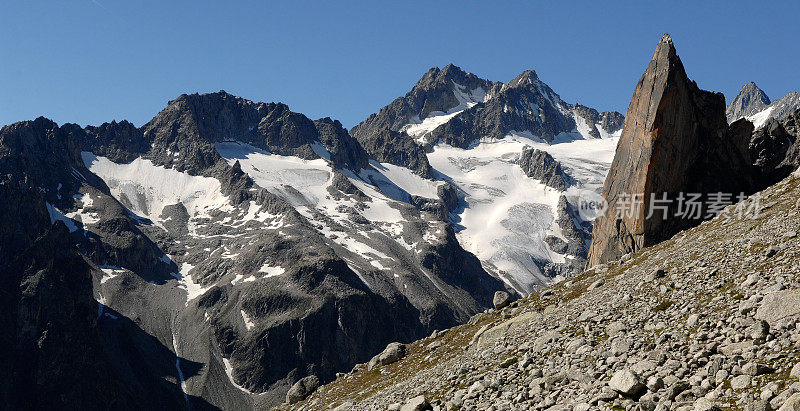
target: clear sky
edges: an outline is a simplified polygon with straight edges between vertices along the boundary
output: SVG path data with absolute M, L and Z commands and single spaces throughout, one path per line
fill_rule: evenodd
M 106 121 L 127 119 L 140 127 L 180 93 L 225 91 L 256 101 L 280 101 L 312 118 L 331 116 L 351 127 L 395 98 L 406 93 L 428 68 L 453 63 L 483 78 L 506 82 L 525 69 L 532 69 L 569 103 L 578 102 L 598 109 L 625 112 L 634 88 L 663 32 L 670 32 L 688 73 L 702 88 L 724 92 L 729 101 L 746 81 L 755 81 L 773 100 L 800 88 L 800 1 L 748 2 L 578 2 L 466 1 L 448 2 L 318 1 L 254 2 L 73 0 L 44 2 L 4 1 L 0 13 L 0 125 L 44 115 L 60 123 L 99 124 Z

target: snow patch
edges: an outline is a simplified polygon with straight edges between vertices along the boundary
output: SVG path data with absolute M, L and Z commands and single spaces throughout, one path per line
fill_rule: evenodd
M 370 163 L 375 169 L 380 171 L 381 175 L 387 179 L 393 185 L 403 190 L 410 195 L 414 195 L 434 199 L 438 198 L 437 188 L 441 183 L 423 178 L 416 174 L 410 169 L 388 163 L 381 163 L 371 160 Z M 377 181 L 383 192 L 384 187 Z
M 214 178 L 197 176 L 155 165 L 149 160 L 138 158 L 127 164 L 115 163 L 104 157 L 99 157 L 89 152 L 82 152 L 83 161 L 87 168 L 106 182 L 113 196 L 138 215 L 145 216 L 154 222 L 160 222 L 163 207 L 182 202 L 191 217 L 205 214 L 214 209 L 228 211 L 232 210 L 227 197 L 222 194 L 220 182 Z
M 235 382 L 233 374 L 233 367 L 229 360 L 223 357 L 222 359 L 225 369 L 227 375 L 229 380 L 233 386 L 245 393 L 253 395 L 260 395 L 260 394 L 252 392 L 240 385 Z
M 770 118 L 772 112 L 776 107 L 773 105 L 755 114 L 746 117 L 747 120 L 753 123 L 755 129 L 762 127 Z
M 119 275 L 126 271 L 119 267 L 107 265 L 99 267 L 104 274 L 100 281 L 100 284 L 103 284 L 109 280 Z
M 52 225 L 58 221 L 62 221 L 68 229 L 70 233 L 77 231 L 80 229 L 74 221 L 62 213 L 54 206 L 48 202 L 45 203 L 50 219 Z
M 183 262 L 180 269 L 180 274 L 173 273 L 172 275 L 179 281 L 179 288 L 184 289 L 187 293 L 186 302 L 185 304 L 187 307 L 190 301 L 205 294 L 212 286 L 208 286 L 204 287 L 200 284 L 194 282 L 190 273 L 194 266 L 191 264 Z
M 244 310 L 240 310 L 241 315 L 247 330 L 250 330 L 256 325 L 246 313 Z
M 279 276 L 285 272 L 284 268 L 280 266 L 270 266 L 269 264 L 265 264 L 260 268 L 259 272 L 266 273 L 266 277 L 265 275 L 264 278 Z

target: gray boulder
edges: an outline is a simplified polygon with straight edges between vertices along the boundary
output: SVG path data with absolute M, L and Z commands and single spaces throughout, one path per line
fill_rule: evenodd
M 302 401 L 314 392 L 319 387 L 320 383 L 319 379 L 315 375 L 310 375 L 299 380 L 288 390 L 286 397 L 286 403 L 293 404 Z
M 379 365 L 387 365 L 398 361 L 406 356 L 406 347 L 404 344 L 397 342 L 388 344 L 384 351 L 372 358 L 368 365 L 368 369 L 373 369 Z
M 645 385 L 637 374 L 628 369 L 624 369 L 615 373 L 609 382 L 609 387 L 615 391 L 625 396 L 634 396 L 642 391 L 645 387 Z
M 494 295 L 493 302 L 495 309 L 501 309 L 509 305 L 510 301 L 510 297 L 508 293 L 504 291 L 496 291 Z
M 409 399 L 400 409 L 400 411 L 417 411 L 430 410 L 432 409 L 427 399 L 422 395 Z

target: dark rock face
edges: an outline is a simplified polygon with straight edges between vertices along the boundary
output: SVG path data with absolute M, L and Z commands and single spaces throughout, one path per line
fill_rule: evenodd
M 370 115 L 366 120 L 353 128 L 350 133 L 361 141 L 370 135 L 382 132 L 386 130 L 398 131 L 413 118 L 423 119 L 433 112 L 446 112 L 462 103 L 455 92 L 454 83 L 462 87 L 466 90 L 474 90 L 481 87 L 486 92 L 492 87 L 493 83 L 479 78 L 473 74 L 464 72 L 458 67 L 451 64 L 440 70 L 438 67 L 431 68 L 418 82 L 412 90 L 403 97 L 398 98 L 375 114 Z
M 772 117 L 759 129 L 753 132 L 750 144 L 750 152 L 751 156 L 754 160 L 754 165 L 758 173 L 766 185 L 771 185 L 781 180 L 796 168 L 791 165 L 791 159 L 787 164 L 785 161 L 790 148 L 795 142 L 796 136 L 789 133 L 781 123 Z M 731 125 L 732 129 L 736 123 Z
M 669 36 L 665 35 L 657 46 L 650 64 L 637 85 L 625 119 L 625 124 L 613 163 L 603 189 L 603 196 L 609 204 L 609 212 L 595 221 L 592 242 L 588 259 L 589 266 L 616 259 L 627 253 L 632 252 L 667 239 L 681 230 L 699 224 L 699 220 L 674 218 L 676 202 L 672 202 L 665 219 L 659 210 L 650 218 L 646 218 L 652 192 L 660 197 L 665 192 L 670 199 L 675 199 L 680 192 L 689 193 L 751 193 L 758 184 L 758 176 L 753 173 L 749 151 L 750 134 L 747 127 L 735 127 L 729 130 L 725 116 L 724 96 L 701 90 L 688 78 Z M 633 212 L 615 216 L 617 203 L 626 195 L 642 195 L 643 205 Z
M 77 160 L 73 137 L 85 143 L 91 137 L 74 135 L 77 126 L 67 125 L 60 128 L 48 119 L 40 118 L 34 121 L 16 123 L 0 130 L 0 194 L 4 199 L 0 204 L 0 291 L 0 323 L 4 330 L 0 343 L 0 394 L 6 407 L 17 409 L 63 408 L 68 409 L 130 408 L 173 409 L 189 406 L 200 409 L 212 408 L 204 400 L 182 394 L 174 356 L 169 349 L 129 320 L 111 323 L 99 314 L 92 287 L 95 270 L 85 256 L 92 253 L 82 243 L 88 240 L 79 228 L 69 228 L 61 221 L 52 221 L 56 206 L 67 208 L 74 200 L 70 194 L 92 176 Z
M 542 271 L 551 278 L 560 275 L 566 277 L 582 271 L 586 263 L 587 253 L 587 245 L 591 239 L 591 223 L 583 221 L 573 207 L 567 200 L 566 196 L 561 195 L 556 210 L 557 215 L 556 222 L 561 229 L 566 241 L 556 237 L 550 236 L 546 237 L 545 241 L 552 250 L 558 253 L 563 253 L 572 257 L 564 263 L 552 263 L 540 264 Z
M 449 183 L 445 183 L 437 187 L 437 194 L 439 198 L 443 203 L 448 212 L 454 211 L 458 207 L 460 200 L 457 189 L 456 187 Z
M 474 141 L 481 138 L 500 139 L 512 131 L 529 131 L 549 142 L 559 133 L 575 130 L 576 124 L 569 112 L 569 108 L 552 89 L 540 80 L 533 70 L 527 70 L 508 83 L 495 83 L 488 93 L 491 98 L 484 103 L 476 105 L 458 115 L 448 122 L 431 132 L 428 141 L 432 142 L 440 140 L 455 147 L 465 148 Z
M 128 121 L 117 122 L 113 121 L 110 123 L 105 123 L 97 127 L 87 126 L 84 134 L 77 129 L 73 130 L 75 138 L 83 149 L 108 158 L 115 162 L 122 163 L 126 163 L 132 161 L 136 156 L 147 152 L 150 148 L 150 141 L 144 138 L 143 132 Z
M 405 133 L 400 132 L 389 129 L 379 129 L 369 133 L 363 133 L 357 134 L 359 142 L 370 155 L 380 162 L 402 166 L 410 169 L 422 177 L 433 178 L 433 172 L 424 149 Z
M 598 125 L 608 133 L 614 133 L 621 129 L 623 125 L 624 117 L 621 113 L 615 112 L 603 112 L 601 113 L 594 109 L 578 104 L 572 106 L 574 113 L 585 121 L 590 130 L 590 134 L 595 138 L 601 138 L 602 136 L 598 129 Z
M 195 174 L 212 167 L 221 160 L 214 147 L 214 143 L 225 141 L 241 141 L 272 153 L 309 159 L 330 156 L 329 160 L 339 168 L 351 168 L 357 171 L 368 164 L 368 155 L 337 121 L 326 118 L 314 122 L 301 114 L 292 112 L 284 103 L 257 103 L 219 91 L 219 93 L 183 95 L 174 100 L 152 120 L 142 128 L 146 138 L 164 149 L 150 153 L 149 157 L 157 164 Z
M 797 170 L 800 165 L 800 108 L 793 113 L 785 118 L 782 122 L 783 129 L 787 131 L 787 133 L 795 138 L 794 142 L 787 151 L 786 156 L 781 164 Z
M 338 120 L 333 120 L 328 117 L 314 121 L 314 123 L 319 133 L 319 139 L 325 147 L 331 154 L 331 161 L 339 168 L 344 168 L 358 171 L 369 166 L 369 157 L 367 153 L 357 140 L 349 135 L 347 131 Z
M 757 113 L 768 107 L 771 102 L 769 98 L 764 91 L 759 88 L 754 82 L 750 82 L 744 85 L 736 97 L 731 101 L 726 110 L 727 121 L 731 122 Z
M 549 153 L 536 149 L 525 148 L 522 153 L 519 160 L 519 164 L 524 172 L 530 177 L 541 181 L 546 185 L 561 191 L 566 190 L 568 178 L 562 169 L 560 163 L 555 160 Z
M 611 112 L 604 112 L 600 113 L 600 119 L 599 123 L 601 127 L 610 133 L 615 133 L 623 128 L 624 120 L 624 116 L 618 112 L 615 111 Z

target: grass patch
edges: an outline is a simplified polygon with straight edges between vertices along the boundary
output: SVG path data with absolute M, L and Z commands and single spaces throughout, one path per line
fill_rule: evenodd
M 653 311 L 658 312 L 667 310 L 670 307 L 674 304 L 674 302 L 670 300 L 665 300 L 660 303 L 653 308 Z
M 500 368 L 507 368 L 517 363 L 518 361 L 517 357 L 511 357 L 506 360 L 499 365 Z

